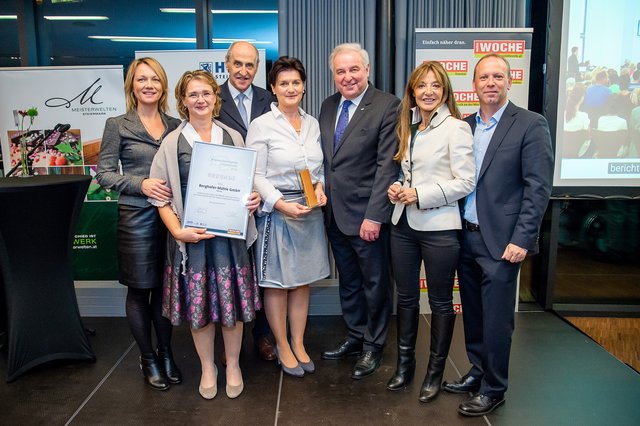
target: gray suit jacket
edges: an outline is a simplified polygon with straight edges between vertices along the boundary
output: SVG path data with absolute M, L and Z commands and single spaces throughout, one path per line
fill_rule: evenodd
M 544 213 L 548 203 L 552 187 L 553 163 L 553 155 L 550 135 L 547 121 L 543 116 L 519 107 L 509 102 L 494 132 L 483 160 L 476 184 L 476 199 L 478 219 L 484 241 L 492 257 L 496 260 L 500 259 L 508 242 L 528 250 L 532 255 L 538 251 L 538 235 Z M 476 114 L 464 118 L 475 133 L 476 126 Z
M 399 166 L 393 159 L 397 146 L 395 128 L 400 100 L 394 96 L 376 89 L 370 84 L 343 135 L 342 141 L 334 154 L 333 143 L 338 105 L 341 97 L 340 93 L 336 93 L 325 100 L 322 105 L 319 118 L 325 171 L 325 190 L 328 200 L 324 210 L 326 226 L 330 226 L 332 215 L 341 232 L 346 235 L 357 236 L 364 218 L 381 223 L 389 223 L 392 206 L 387 197 L 387 188 L 397 179 Z
M 217 119 L 224 124 L 239 132 L 244 140 L 247 134 L 247 130 L 241 118 L 234 100 L 229 90 L 229 82 L 227 81 L 220 86 L 221 93 L 222 105 L 219 116 Z M 250 118 L 250 121 L 262 115 L 270 110 L 271 102 L 275 101 L 274 96 L 268 91 L 252 84 L 253 91 L 253 95 Z
M 149 206 L 147 198 L 142 192 L 141 186 L 144 179 L 148 178 L 152 161 L 159 148 L 160 143 L 151 137 L 140 120 L 136 110 L 130 110 L 125 114 L 107 119 L 101 144 L 100 149 L 96 179 L 100 185 L 107 189 L 113 189 L 120 193 L 118 203 L 141 207 Z M 180 120 L 161 113 L 161 117 L 165 125 L 165 130 L 161 139 L 176 128 L 180 124 Z M 119 161 L 122 165 L 122 175 L 119 169 Z

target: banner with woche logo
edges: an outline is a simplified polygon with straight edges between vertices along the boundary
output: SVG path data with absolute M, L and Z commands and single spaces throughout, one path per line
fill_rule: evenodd
M 176 102 L 174 94 L 177 83 L 184 72 L 202 69 L 210 72 L 214 77 L 219 85 L 223 83 L 228 79 L 229 75 L 225 65 L 226 49 L 202 49 L 198 50 L 135 51 L 135 58 L 152 57 L 160 62 L 165 70 L 168 79 L 170 115 L 175 117 L 179 117 L 176 107 Z M 259 61 L 258 69 L 253 84 L 260 87 L 267 89 L 266 82 L 266 54 L 264 49 L 258 49 Z
M 472 85 L 474 67 L 480 58 L 489 53 L 496 53 L 506 58 L 509 62 L 511 69 L 512 85 L 509 95 L 509 99 L 519 106 L 526 108 L 528 104 L 529 80 L 527 76 L 530 67 L 532 35 L 532 29 L 528 28 L 506 29 L 416 29 L 416 66 L 424 61 L 436 60 L 442 63 L 449 76 L 454 90 L 454 95 L 458 106 L 464 117 L 478 111 L 479 102 Z
M 509 99 L 515 104 L 524 108 L 528 107 L 529 80 L 528 75 L 530 67 L 532 36 L 532 28 L 506 29 L 482 29 L 416 29 L 416 66 L 422 62 L 435 60 L 440 62 L 447 72 L 452 84 L 457 105 L 464 117 L 477 112 L 479 108 L 479 101 L 472 84 L 474 67 L 480 58 L 490 53 L 495 53 L 507 58 L 511 68 L 512 86 L 509 93 Z M 420 277 L 420 309 L 422 313 L 429 313 L 428 296 L 428 286 L 423 266 Z M 455 312 L 462 312 L 457 275 L 454 284 L 453 302 Z
M 5 175 L 20 162 L 21 117 L 18 111 L 36 107 L 38 112 L 28 133 L 27 147 L 31 153 L 28 160 L 35 174 L 83 174 L 95 176 L 99 151 L 106 119 L 125 113 L 124 83 L 122 66 L 84 66 L 80 67 L 52 67 L 0 68 L 0 138 Z M 75 232 L 73 245 L 74 261 L 74 279 L 79 280 L 117 280 L 117 262 L 116 251 L 117 193 L 104 189 L 93 179 L 89 187 Z

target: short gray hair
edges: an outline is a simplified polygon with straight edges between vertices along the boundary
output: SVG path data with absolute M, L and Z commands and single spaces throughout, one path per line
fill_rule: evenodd
M 367 51 L 361 47 L 360 43 L 344 43 L 336 46 L 333 50 L 329 57 L 329 67 L 333 73 L 333 63 L 334 59 L 338 54 L 343 52 L 348 51 L 354 52 L 360 55 L 362 62 L 365 67 L 369 65 L 369 56 Z

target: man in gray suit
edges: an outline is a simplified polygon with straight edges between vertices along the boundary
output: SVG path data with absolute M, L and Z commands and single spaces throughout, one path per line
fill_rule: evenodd
M 229 79 L 220 86 L 222 105 L 218 119 L 224 124 L 236 130 L 246 139 L 247 131 L 251 121 L 269 111 L 273 96 L 270 92 L 252 84 L 259 65 L 259 57 L 257 49 L 250 43 L 243 41 L 233 42 L 229 48 L 225 58 L 225 64 L 229 74 Z M 276 359 L 273 345 L 269 337 L 271 332 L 263 309 L 257 312 L 253 330 L 254 343 L 260 357 L 268 362 Z
M 475 395 L 459 406 L 458 413 L 468 416 L 484 416 L 503 403 L 507 385 L 511 338 L 514 328 L 514 315 L 518 273 L 522 262 L 528 254 L 536 254 L 538 247 L 538 234 L 552 189 L 553 157 L 551 140 L 547 121 L 540 115 L 516 106 L 508 100 L 511 78 L 509 63 L 501 55 L 489 54 L 480 59 L 474 70 L 473 86 L 480 103 L 479 112 L 466 118 L 473 132 L 477 179 L 476 188 L 463 202 L 463 228 L 458 269 L 467 354 L 472 367 L 460 380 L 442 385 L 445 391 L 465 394 L 472 391 Z
M 368 82 L 370 66 L 367 52 L 357 44 L 350 43 L 337 46 L 332 53 L 329 60 L 338 92 L 323 101 L 319 118 L 325 170 L 325 190 L 328 200 L 324 211 L 325 223 L 339 275 L 339 291 L 342 310 L 348 333 L 346 337 L 336 348 L 322 353 L 322 359 L 338 359 L 351 355 L 360 355 L 352 371 L 352 379 L 360 379 L 373 373 L 379 367 L 386 338 L 392 298 L 392 290 L 389 267 L 389 225 L 391 205 L 386 197 L 386 189 L 398 177 L 398 165 L 392 160 L 397 147 L 395 132 L 399 99 L 392 95 L 379 91 Z

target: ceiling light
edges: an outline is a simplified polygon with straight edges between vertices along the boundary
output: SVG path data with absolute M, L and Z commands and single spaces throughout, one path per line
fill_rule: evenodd
M 195 9 L 193 8 L 160 8 L 159 10 L 164 13 L 195 13 Z
M 211 14 L 278 14 L 278 10 L 211 10 Z M 164 13 L 195 13 L 195 8 L 160 8 L 160 11 Z
M 154 37 L 132 36 L 87 36 L 91 39 L 110 40 L 116 42 L 141 42 L 164 43 L 190 43 L 195 44 L 197 39 L 193 38 L 188 38 L 166 37 Z
M 17 20 L 17 15 L 0 15 L 0 20 Z
M 108 16 L 44 16 L 44 19 L 54 21 L 83 21 L 104 20 L 109 20 Z
M 213 14 L 278 14 L 278 10 L 211 10 L 212 15 Z

